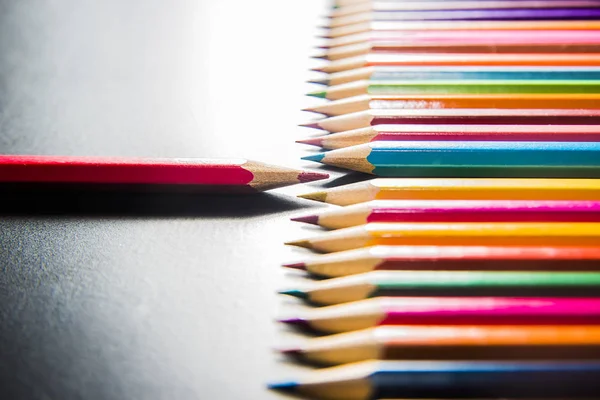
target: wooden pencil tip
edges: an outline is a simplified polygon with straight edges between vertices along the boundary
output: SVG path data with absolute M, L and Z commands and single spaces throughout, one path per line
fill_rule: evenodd
M 281 349 L 277 349 L 277 351 L 287 357 L 289 357 L 295 360 L 299 360 L 303 358 L 304 353 L 301 349 L 297 348 L 279 348 Z
M 317 201 L 322 202 L 326 202 L 327 194 L 326 192 L 312 192 L 314 193 L 310 193 L 299 195 L 297 196 L 304 199 L 305 199 Z
M 310 80 L 306 82 L 308 83 L 322 85 L 329 85 L 329 80 L 327 79 L 318 79 L 314 80 Z
M 319 54 L 318 54 L 310 56 L 310 58 L 314 59 L 327 60 L 328 60 L 328 57 L 326 53 L 321 53 Z
M 280 294 L 287 295 L 298 298 L 306 300 L 308 297 L 307 293 L 303 291 L 295 289 L 290 289 L 288 290 L 282 290 L 278 292 Z
M 325 72 L 322 67 L 319 67 L 315 68 L 311 68 L 310 71 L 317 72 L 321 72 L 321 73 Z
M 318 162 L 321 162 L 325 156 L 325 153 L 320 153 L 316 154 L 313 154 L 306 156 L 300 158 L 303 160 Z
M 299 126 L 304 127 L 312 128 L 314 129 L 318 129 L 322 130 L 322 128 L 320 127 L 318 122 L 310 122 L 312 123 L 299 124 Z
M 278 382 L 270 383 L 267 385 L 268 389 L 277 391 L 285 393 L 291 393 L 295 392 L 296 388 L 298 387 L 298 383 L 291 381 L 286 381 L 284 382 Z
M 308 96 L 325 99 L 327 95 L 327 92 L 323 90 L 324 91 L 320 91 L 310 92 L 306 94 Z
M 322 143 L 323 139 L 324 138 L 318 137 L 314 138 L 310 138 L 306 139 L 296 140 L 296 143 L 305 144 L 315 146 L 322 147 Z
M 297 262 L 293 263 L 288 263 L 281 265 L 286 268 L 302 270 L 306 270 L 306 264 L 302 262 Z
M 318 225 L 318 223 L 319 219 L 317 215 L 307 215 L 309 216 L 304 216 L 291 218 L 291 221 L 300 222 L 306 223 L 314 225 Z
M 312 172 L 302 171 L 298 176 L 298 180 L 302 183 L 306 183 L 318 180 L 326 179 L 329 178 L 329 174 L 325 173 L 317 172 Z
M 300 328 L 308 328 L 309 326 L 308 322 L 305 319 L 296 317 L 292 317 L 290 318 L 286 318 L 277 320 L 280 322 Z
M 285 242 L 286 245 L 289 245 L 301 247 L 305 248 L 310 249 L 312 248 L 311 244 L 309 240 L 296 240 L 298 241 L 293 241 Z

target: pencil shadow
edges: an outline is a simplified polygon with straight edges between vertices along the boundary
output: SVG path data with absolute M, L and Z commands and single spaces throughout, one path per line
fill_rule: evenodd
M 0 186 L 0 216 L 46 215 L 99 216 L 170 217 L 194 216 L 199 217 L 251 217 L 306 208 L 305 202 L 298 201 L 295 197 L 278 194 L 261 193 L 240 195 L 151 192 L 98 191 L 78 188 L 44 189 L 25 189 L 5 188 Z
M 320 185 L 324 188 L 331 188 L 344 185 L 360 182 L 376 178 L 374 176 L 369 174 L 357 172 L 352 172 L 344 175 L 338 178 L 333 179 L 323 183 Z M 334 166 L 329 168 L 335 168 Z M 335 170 L 340 170 L 339 168 Z

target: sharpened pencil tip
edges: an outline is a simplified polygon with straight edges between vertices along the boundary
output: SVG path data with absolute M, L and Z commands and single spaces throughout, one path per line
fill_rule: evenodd
M 301 290 L 295 289 L 290 289 L 288 290 L 282 290 L 278 292 L 280 294 L 287 295 L 298 298 L 306 300 L 308 297 L 307 293 Z
M 314 92 L 311 92 L 307 93 L 307 96 L 315 97 L 317 98 L 321 98 L 325 99 L 327 94 L 326 91 L 318 91 Z
M 319 122 L 313 122 L 309 123 L 299 124 L 299 126 L 304 127 L 306 127 L 316 129 L 321 129 L 318 123 Z
M 315 68 L 311 68 L 310 71 L 317 72 L 325 72 L 322 67 L 319 67 Z
M 315 59 L 328 60 L 328 57 L 326 53 L 319 53 L 321 54 L 317 54 L 310 56 L 310 58 Z
M 320 153 L 316 154 L 312 154 L 307 156 L 302 157 L 302 160 L 305 160 L 317 162 L 321 162 L 325 156 L 325 153 Z
M 310 138 L 306 139 L 296 140 L 296 143 L 305 144 L 315 146 L 322 147 L 323 138 L 319 137 L 315 138 Z
M 300 217 L 291 218 L 291 220 L 297 222 L 301 222 L 315 225 L 319 225 L 318 224 L 319 219 L 317 215 L 310 215 L 306 216 L 302 216 Z
M 285 382 L 279 382 L 269 383 L 268 386 L 269 389 L 277 391 L 286 392 L 290 393 L 295 391 L 295 390 L 298 385 L 296 382 L 291 381 L 287 381 Z
M 308 322 L 305 319 L 296 317 L 293 317 L 289 318 L 278 319 L 279 322 L 298 327 L 299 328 L 308 328 L 309 326 Z
M 312 248 L 311 244 L 309 240 L 296 240 L 298 241 L 293 241 L 285 242 L 286 245 L 290 245 L 310 249 Z
M 301 359 L 304 354 L 304 353 L 301 349 L 297 348 L 284 348 L 282 349 L 278 349 L 277 351 L 282 354 L 288 357 L 295 359 Z
M 310 193 L 299 195 L 297 196 L 304 199 L 305 199 L 317 201 L 322 202 L 326 202 L 327 197 L 327 193 L 325 192 L 312 192 L 314 193 Z
M 325 173 L 317 172 L 309 172 L 303 171 L 305 172 L 301 172 L 298 176 L 298 180 L 302 183 L 306 183 L 318 180 L 326 179 L 329 178 L 329 174 Z
M 306 82 L 308 83 L 322 85 L 329 85 L 329 80 L 327 79 L 316 79 L 314 80 L 310 80 Z
M 302 270 L 306 270 L 306 264 L 302 262 L 297 262 L 293 263 L 288 263 L 281 265 L 286 268 Z

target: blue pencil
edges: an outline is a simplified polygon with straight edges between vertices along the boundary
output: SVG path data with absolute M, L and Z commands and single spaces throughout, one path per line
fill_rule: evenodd
M 543 398 L 548 399 L 565 398 L 569 399 L 586 398 L 597 398 L 600 391 L 600 361 L 566 362 L 550 361 L 546 362 L 458 361 L 439 362 L 425 361 L 367 361 L 344 366 L 322 369 L 302 380 L 275 383 L 268 386 L 272 389 L 306 396 L 311 398 L 333 400 L 361 400 L 391 398 L 422 399 L 463 399 L 500 398 L 523 399 Z
M 600 176 L 600 142 L 548 142 L 438 141 L 420 141 L 406 142 L 390 141 L 388 142 L 374 142 L 307 156 L 303 159 L 380 176 L 389 177 L 507 177 L 524 176 L 531 177 Z

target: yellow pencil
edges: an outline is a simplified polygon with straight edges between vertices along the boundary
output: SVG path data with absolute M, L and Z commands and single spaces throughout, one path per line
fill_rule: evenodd
M 377 245 L 397 245 L 412 246 L 416 245 L 461 246 L 600 246 L 600 223 L 477 223 L 373 223 L 361 226 L 341 229 L 328 232 L 312 238 L 287 242 L 286 244 L 303 247 L 326 253 L 341 251 Z
M 299 197 L 339 205 L 347 205 L 365 202 L 373 200 L 415 199 L 428 200 L 437 200 L 441 199 L 454 200 L 554 200 L 600 200 L 600 179 L 525 179 L 517 178 L 513 179 L 493 178 L 446 178 L 442 179 L 432 178 L 379 178 L 322 191 L 301 195 Z

